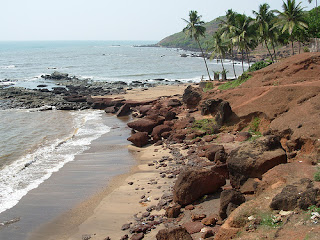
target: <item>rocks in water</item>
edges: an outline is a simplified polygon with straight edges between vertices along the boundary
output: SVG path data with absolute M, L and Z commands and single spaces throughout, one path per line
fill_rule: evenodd
M 184 227 L 175 227 L 173 228 L 165 229 L 161 230 L 157 233 L 156 238 L 158 240 L 183 240 L 191 240 L 193 239 L 191 236 Z
M 223 219 L 227 218 L 233 210 L 237 208 L 239 206 L 247 200 L 245 198 L 240 191 L 233 189 L 228 189 L 230 190 L 225 190 L 221 192 L 220 199 L 220 207 L 219 216 Z
M 187 205 L 192 203 L 206 194 L 211 194 L 215 192 L 227 182 L 224 177 L 213 170 L 209 169 L 195 168 L 190 168 L 181 172 L 174 186 L 173 193 L 173 200 L 183 206 Z
M 71 78 L 70 79 L 69 74 L 65 73 L 61 73 L 57 71 L 54 72 L 50 75 L 42 75 L 41 77 L 45 79 L 60 80 L 70 80 Z
M 313 188 L 313 184 L 311 180 L 305 178 L 294 184 L 285 186 L 282 191 L 273 198 L 269 208 L 276 210 L 284 210 L 286 211 L 293 210 L 297 207 L 306 211 L 311 205 L 315 205 L 320 202 L 320 190 L 317 188 Z
M 192 87 L 190 84 L 185 90 L 183 96 L 183 101 L 187 106 L 189 108 L 193 108 L 197 107 L 202 98 L 201 94 L 198 92 L 201 91 L 197 89 Z
M 116 116 L 118 117 L 127 116 L 131 113 L 131 109 L 129 104 L 125 103 L 127 104 L 122 105 L 118 111 L 117 110 Z
M 262 175 L 270 169 L 278 165 L 283 163 L 287 163 L 287 157 L 285 152 L 281 145 L 279 137 L 271 135 L 269 136 L 263 137 L 253 142 L 247 142 L 243 143 L 240 147 L 230 153 L 230 155 L 227 160 L 228 169 L 230 174 L 230 181 L 231 185 L 235 188 L 239 188 L 245 183 L 248 178 L 260 178 L 261 180 Z
M 136 146 L 138 147 L 142 147 L 148 144 L 149 138 L 148 133 L 146 132 L 138 132 L 133 134 L 127 139 L 127 140 L 131 142 Z

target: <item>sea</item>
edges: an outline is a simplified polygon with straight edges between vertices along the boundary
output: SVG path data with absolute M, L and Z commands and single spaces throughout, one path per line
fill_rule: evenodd
M 28 88 L 35 88 L 40 84 L 47 84 L 49 89 L 57 85 L 55 81 L 42 79 L 41 75 L 50 74 L 56 71 L 69 74 L 78 78 L 104 82 L 117 81 L 124 81 L 128 83 L 135 81 L 151 81 L 155 79 L 166 79 L 168 83 L 178 80 L 182 82 L 199 82 L 202 78 L 206 78 L 206 70 L 202 58 L 196 57 L 181 57 L 181 53 L 191 55 L 191 52 L 173 48 L 145 47 L 140 46 L 157 43 L 150 41 L 19 41 L 14 42 L 0 42 L 0 87 L 4 88 L 13 86 Z M 1 214 L 13 209 L 31 192 L 49 179 L 53 175 L 60 171 L 69 163 L 75 161 L 76 156 L 90 150 L 93 142 L 111 132 L 113 120 L 106 117 L 104 112 L 97 110 L 73 111 L 37 111 L 37 109 L 12 109 L 0 111 L 0 227 L 13 219 L 3 219 Z M 214 71 L 221 71 L 221 63 L 214 61 L 207 61 L 212 76 Z M 226 59 L 224 63 L 229 77 L 233 77 L 232 62 Z M 128 160 L 114 159 L 109 164 L 128 164 Z M 241 65 L 237 62 L 236 67 L 237 75 L 242 73 Z

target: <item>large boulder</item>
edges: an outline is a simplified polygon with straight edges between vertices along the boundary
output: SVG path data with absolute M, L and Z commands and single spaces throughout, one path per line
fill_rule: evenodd
M 169 132 L 173 129 L 167 125 L 159 125 L 155 127 L 154 128 L 151 135 L 153 139 L 153 142 L 157 142 L 157 141 L 161 140 L 162 133 L 167 132 Z
M 200 90 L 197 89 L 192 87 L 190 84 L 185 90 L 183 95 L 183 99 L 182 99 L 185 104 L 186 104 L 188 108 L 194 108 L 198 105 L 202 98 L 201 93 L 200 95 Z
M 207 115 L 211 114 L 211 115 L 215 116 L 215 120 L 220 127 L 222 125 L 229 120 L 233 113 L 229 103 L 228 102 L 221 99 L 210 99 L 205 101 L 204 101 L 201 106 L 201 114 L 203 115 Z
M 293 184 L 285 186 L 280 193 L 275 196 L 272 200 L 270 207 L 275 210 L 284 210 L 286 211 L 293 210 L 297 207 L 302 208 L 300 209 L 306 210 L 312 205 L 316 205 L 320 199 L 320 190 L 317 188 L 313 188 L 313 184 L 311 180 L 305 178 Z
M 158 125 L 158 123 L 152 120 L 146 119 L 140 119 L 133 122 L 131 122 L 127 124 L 128 126 L 129 127 L 137 131 L 142 132 L 146 132 L 150 133 L 154 130 L 152 129 Z
M 243 143 L 240 147 L 232 151 L 229 156 L 227 160 L 228 169 L 230 174 L 230 181 L 231 185 L 235 188 L 240 188 L 241 185 L 245 183 L 248 178 L 257 178 L 261 179 L 262 175 L 270 169 L 280 164 L 287 163 L 287 157 L 285 152 L 280 143 L 279 137 L 274 136 L 270 136 L 262 137 L 252 142 L 247 142 Z
M 188 168 L 181 172 L 174 186 L 173 191 L 173 200 L 183 206 L 193 203 L 196 200 L 207 194 L 211 194 L 215 192 L 227 183 L 224 177 L 215 171 L 211 169 L 195 168 Z
M 131 142 L 136 146 L 138 147 L 142 147 L 148 144 L 149 137 L 147 132 L 139 132 L 132 134 L 127 140 Z
M 177 227 L 173 228 L 165 229 L 159 231 L 156 236 L 156 239 L 159 240 L 191 240 L 193 239 L 186 229 L 182 227 Z
M 219 216 L 223 219 L 227 218 L 233 210 L 239 206 L 247 200 L 245 198 L 240 191 L 233 189 L 229 189 L 221 192 L 220 199 L 220 207 Z
M 127 104 L 122 105 L 118 111 L 117 111 L 116 115 L 117 117 L 128 116 L 131 112 L 130 104 L 129 104 L 125 103 Z

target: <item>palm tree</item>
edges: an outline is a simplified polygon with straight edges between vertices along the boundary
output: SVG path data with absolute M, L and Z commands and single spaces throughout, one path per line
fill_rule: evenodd
M 232 27 L 232 31 L 234 34 L 234 38 L 233 36 L 232 40 L 238 47 L 241 52 L 242 62 L 242 67 L 244 73 L 244 53 L 246 52 L 249 68 L 250 69 L 249 53 L 250 49 L 253 49 L 257 44 L 255 40 L 255 27 L 252 23 L 253 19 L 249 17 L 244 14 L 237 14 L 235 20 L 235 26 Z
M 189 20 L 183 19 L 187 24 L 187 25 L 183 30 L 191 39 L 193 38 L 197 42 L 200 49 L 202 53 L 202 56 L 204 60 L 209 80 L 211 80 L 211 79 L 208 68 L 204 53 L 199 40 L 200 37 L 204 37 L 206 29 L 203 25 L 204 25 L 204 22 L 200 20 L 202 16 L 200 15 L 198 15 L 197 11 L 192 11 L 192 9 L 189 13 Z
M 288 32 L 292 47 L 292 53 L 294 56 L 294 49 L 293 44 L 295 39 L 294 38 L 294 29 L 303 29 L 308 28 L 303 11 L 303 8 L 299 5 L 301 5 L 301 1 L 297 6 L 295 0 L 287 0 L 287 3 L 283 2 L 282 9 L 283 7 L 283 12 L 276 11 L 279 13 L 279 20 L 276 24 L 276 26 L 282 26 L 282 33 L 287 32 Z
M 314 1 L 312 0 L 308 0 L 309 3 L 312 3 Z M 316 1 L 316 9 L 318 7 L 317 0 Z
M 261 42 L 264 42 L 265 45 L 271 58 L 272 62 L 274 62 L 273 56 L 272 55 L 269 49 L 267 40 L 268 41 L 269 41 L 272 35 L 270 34 L 270 30 L 272 27 L 272 20 L 273 20 L 275 16 L 274 17 L 273 11 L 269 11 L 270 6 L 266 3 L 259 5 L 259 12 L 253 11 L 253 13 L 256 17 L 255 21 L 258 26 L 259 33 Z
M 227 50 L 228 50 L 227 43 L 223 38 L 221 32 L 218 31 L 214 33 L 212 40 L 213 40 L 211 45 L 210 43 L 209 51 L 212 51 L 211 59 L 215 56 L 218 58 L 216 59 L 220 58 L 222 66 L 223 72 L 226 72 L 223 63 L 223 61 L 225 57 Z
M 225 38 L 231 39 L 234 37 L 233 32 L 232 30 L 235 25 L 235 21 L 237 13 L 235 12 L 231 9 L 229 9 L 226 13 L 226 20 L 222 19 L 221 17 L 220 22 L 219 28 L 222 33 L 222 36 Z M 233 41 L 229 41 L 228 47 L 228 51 L 232 59 L 233 69 L 234 75 L 236 79 L 237 77 L 236 72 L 235 72 L 234 53 L 234 46 Z

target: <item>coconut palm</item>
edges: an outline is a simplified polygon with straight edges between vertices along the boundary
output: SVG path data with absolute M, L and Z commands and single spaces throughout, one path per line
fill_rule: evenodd
M 220 31 L 222 32 L 222 36 L 227 39 L 231 39 L 234 37 L 233 32 L 232 30 L 235 25 L 235 20 L 237 13 L 235 12 L 231 9 L 229 9 L 226 13 L 226 19 L 221 18 L 220 21 L 221 21 L 219 27 Z M 236 79 L 237 77 L 236 72 L 235 72 L 234 53 L 234 46 L 233 41 L 228 41 L 228 51 L 232 59 L 233 69 L 234 75 Z
M 209 79 L 210 80 L 211 80 L 205 56 L 199 40 L 200 37 L 204 37 L 205 35 L 206 28 L 203 26 L 205 22 L 201 21 L 201 15 L 198 15 L 197 11 L 190 11 L 189 14 L 189 20 L 183 19 L 187 24 L 187 25 L 183 30 L 189 37 L 195 39 L 196 43 L 197 42 L 200 49 L 202 53 L 202 57 L 203 57 L 207 72 Z
M 244 14 L 237 14 L 235 20 L 235 26 L 232 27 L 232 31 L 234 34 L 234 38 L 233 36 L 232 40 L 238 47 L 241 52 L 242 64 L 242 68 L 244 73 L 244 53 L 246 53 L 247 57 L 248 64 L 250 70 L 249 52 L 250 50 L 255 48 L 257 45 L 255 34 L 256 32 L 255 27 L 256 26 L 251 23 L 253 23 L 253 19 L 249 17 Z
M 222 36 L 222 34 L 220 31 L 216 31 L 212 37 L 212 41 L 208 49 L 210 51 L 212 51 L 211 59 L 215 56 L 220 59 L 222 66 L 223 72 L 226 72 L 223 63 L 223 61 L 228 50 L 228 44 L 224 39 Z
M 266 3 L 259 5 L 259 12 L 253 11 L 253 13 L 256 17 L 255 21 L 258 26 L 260 41 L 265 44 L 266 47 L 271 58 L 272 62 L 274 62 L 273 56 L 272 55 L 268 46 L 268 41 L 271 40 L 272 36 L 270 33 L 270 29 L 272 28 L 272 22 L 275 17 L 272 11 L 269 10 L 270 6 Z
M 314 1 L 312 0 L 308 0 L 309 3 L 312 3 Z M 317 1 L 317 0 L 316 1 L 316 8 L 318 6 Z
M 304 29 L 308 28 L 303 11 L 303 8 L 299 5 L 301 5 L 301 1 L 299 4 L 296 4 L 295 0 L 287 0 L 287 3 L 283 2 L 282 9 L 283 7 L 283 12 L 276 11 L 279 13 L 278 19 L 280 20 L 276 23 L 276 26 L 282 26 L 282 33 L 287 32 L 288 32 L 292 47 L 292 53 L 294 56 L 294 49 L 293 44 L 295 39 L 294 38 L 294 29 Z

